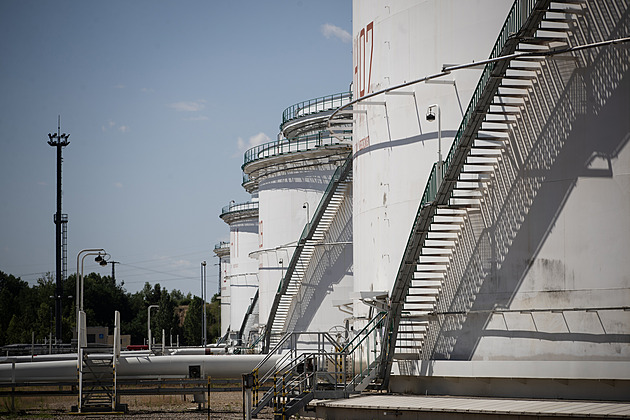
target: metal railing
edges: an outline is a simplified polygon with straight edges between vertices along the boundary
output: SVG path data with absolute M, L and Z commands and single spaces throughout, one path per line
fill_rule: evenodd
M 314 134 L 301 136 L 289 139 L 282 139 L 259 145 L 247 150 L 244 155 L 244 161 L 242 169 L 247 165 L 258 160 L 270 157 L 293 153 L 304 152 L 316 149 L 320 147 L 341 144 L 342 142 L 339 138 L 331 136 L 327 131 L 321 131 Z M 350 130 L 341 138 L 346 142 L 351 142 L 351 132 Z
M 346 391 L 350 393 L 355 391 L 357 386 L 366 378 L 376 371 L 383 358 L 381 340 L 386 339 L 385 323 L 387 316 L 387 312 L 382 311 L 369 321 L 367 325 L 360 330 L 340 351 L 340 355 L 343 359 L 344 371 L 351 378 L 346 387 Z
M 311 99 L 295 104 L 287 108 L 283 111 L 282 122 L 280 126 L 281 131 L 286 123 L 293 120 L 304 116 L 326 111 L 330 111 L 344 105 L 352 100 L 352 92 L 344 92 Z
M 258 397 L 258 392 L 263 385 L 271 380 L 276 376 L 283 376 L 288 372 L 294 371 L 298 366 L 300 358 L 307 354 L 320 356 L 313 356 L 321 358 L 321 362 L 320 366 L 324 366 L 324 360 L 332 354 L 340 347 L 338 342 L 328 332 L 294 332 L 285 334 L 282 338 L 267 354 L 252 371 L 254 379 L 254 387 L 253 391 L 254 399 L 254 405 L 258 407 L 254 410 L 259 410 L 271 400 L 272 394 L 272 390 L 268 391 L 260 400 Z M 275 362 L 275 366 L 266 372 L 263 376 L 259 376 L 259 371 L 268 361 L 274 355 L 281 355 Z M 297 347 L 299 342 L 307 345 L 307 347 L 301 350 Z
M 295 408 L 300 399 L 303 403 L 313 398 L 340 398 L 362 391 L 374 378 L 383 359 L 381 342 L 386 336 L 385 323 L 388 313 L 383 311 L 379 313 L 348 341 L 348 337 L 334 337 L 328 332 L 303 332 L 287 333 L 252 371 L 254 379 L 254 415 L 267 405 L 273 405 L 276 412 L 283 412 L 289 405 Z M 260 378 L 257 371 L 275 354 L 281 354 L 274 367 Z M 259 399 L 258 392 L 262 385 L 270 383 L 272 387 Z M 302 349 L 298 348 L 299 343 L 306 346 Z
M 230 244 L 231 243 L 226 241 L 222 241 L 217 244 L 215 244 L 214 249 L 217 250 L 228 248 L 229 248 Z
M 236 204 L 232 203 L 222 208 L 221 216 L 225 215 L 225 214 L 239 211 L 250 210 L 258 210 L 259 206 L 259 202 L 255 201 L 251 202 L 240 203 Z
M 242 344 L 242 342 L 244 333 L 249 319 L 252 315 L 255 308 L 258 302 L 259 296 L 259 289 L 257 289 L 255 294 L 250 303 L 244 317 L 240 328 L 238 338 Z M 249 346 L 241 346 L 241 350 L 246 350 L 253 349 L 262 338 L 262 334 Z

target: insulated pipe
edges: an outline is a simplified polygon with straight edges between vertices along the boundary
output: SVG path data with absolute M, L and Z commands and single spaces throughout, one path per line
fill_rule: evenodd
M 11 364 L 12 362 L 19 363 L 34 362 L 55 361 L 70 360 L 77 361 L 77 353 L 63 353 L 61 354 L 39 354 L 24 356 L 14 356 L 0 357 L 0 364 L 6 363 Z M 121 350 L 121 357 L 134 356 L 138 356 L 142 355 L 147 356 L 151 354 L 148 350 L 138 351 L 129 351 Z M 202 351 L 196 354 L 204 354 Z
M 262 355 L 208 355 L 152 356 L 151 355 L 121 356 L 118 360 L 116 373 L 118 379 L 133 378 L 145 378 L 168 377 L 183 378 L 189 376 L 189 366 L 200 366 L 202 376 L 209 376 L 213 378 L 238 378 L 243 374 L 250 373 L 266 355 Z M 75 381 L 77 377 L 77 360 L 70 360 L 20 363 L 13 365 L 8 363 L 0 365 L 0 383 L 11 383 L 14 377 L 16 382 L 46 382 Z M 260 369 L 261 375 L 274 367 L 275 363 L 280 356 L 272 356 Z M 102 355 L 102 357 L 111 357 L 111 355 Z M 96 357 L 101 355 L 92 355 Z

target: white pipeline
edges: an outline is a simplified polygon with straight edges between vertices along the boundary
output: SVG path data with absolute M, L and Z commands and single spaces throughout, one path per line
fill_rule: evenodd
M 170 355 L 160 356 L 138 355 L 121 356 L 118 360 L 117 369 L 117 377 L 121 379 L 128 379 L 153 378 L 160 377 L 183 378 L 189 376 L 189 366 L 200 366 L 201 377 L 224 378 L 237 378 L 246 373 L 250 373 L 253 368 L 267 355 Z M 18 363 L 14 364 L 8 363 L 0 364 L 0 383 L 21 382 L 56 382 L 77 380 L 77 359 L 70 360 Z M 269 359 L 260 370 L 261 376 L 274 366 L 278 356 L 274 356 Z

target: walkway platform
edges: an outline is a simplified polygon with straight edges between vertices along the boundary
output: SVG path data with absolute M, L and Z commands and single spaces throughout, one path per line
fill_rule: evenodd
M 493 419 L 516 416 L 520 419 L 556 419 L 563 417 L 597 419 L 609 419 L 630 418 L 630 401 L 624 402 L 524 399 L 435 396 L 378 394 L 359 396 L 342 400 L 315 401 L 309 405 L 315 407 L 317 418 L 333 420 L 346 419 L 413 420 L 428 419 L 436 420 L 447 419 Z

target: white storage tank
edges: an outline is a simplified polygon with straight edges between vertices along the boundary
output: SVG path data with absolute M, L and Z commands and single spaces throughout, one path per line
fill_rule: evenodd
M 246 312 L 258 288 L 258 265 L 256 260 L 250 257 L 250 253 L 256 250 L 258 246 L 258 216 L 259 204 L 256 196 L 251 201 L 240 203 L 232 202 L 223 208 L 220 216 L 230 227 L 229 259 L 230 271 L 226 278 L 226 283 L 229 283 L 230 307 L 229 324 L 232 335 L 237 334 L 241 327 Z M 231 337 L 235 339 L 239 337 Z
M 502 86 L 488 97 L 491 108 L 508 120 L 492 130 L 487 111 L 478 109 L 474 116 L 483 118 L 482 128 L 474 136 L 473 150 L 484 151 L 477 139 L 500 132 L 499 158 L 489 158 L 475 205 L 449 206 L 461 216 L 457 230 L 441 268 L 428 269 L 427 253 L 410 281 L 417 294 L 404 302 L 402 319 L 418 327 L 418 335 L 409 329 L 398 337 L 391 391 L 405 392 L 565 398 L 614 398 L 627 394 L 629 384 L 630 278 L 630 153 L 629 50 L 618 46 L 585 50 L 538 60 L 515 60 L 509 64 L 508 75 L 492 73 Z M 512 5 L 522 16 L 510 22 L 541 18 L 530 27 L 539 29 L 527 35 L 512 27 L 505 36 L 516 36 L 520 50 L 553 50 L 627 36 L 628 6 L 620 2 L 551 2 L 550 10 L 528 9 L 544 2 L 444 1 L 404 1 L 385 4 L 374 1 L 354 1 L 354 92 L 357 97 L 441 71 L 443 66 L 487 59 Z M 479 70 L 459 70 L 443 78 L 441 84 L 417 84 L 390 95 L 378 95 L 355 107 L 354 148 L 355 291 L 391 291 L 430 170 L 437 157 L 437 120 L 426 121 L 428 107 L 438 104 L 441 114 L 442 151 L 445 157 L 479 77 Z M 367 314 L 366 307 L 355 301 L 355 318 Z M 467 175 L 473 175 L 475 158 L 466 161 Z
M 215 245 L 214 252 L 219 259 L 220 279 L 219 277 L 220 291 L 221 323 L 221 336 L 224 336 L 230 326 L 230 307 L 231 303 L 230 298 L 230 280 L 229 276 L 230 270 L 230 243 L 223 241 Z
M 243 168 L 245 175 L 244 187 L 251 192 L 255 191 L 259 196 L 258 250 L 254 253 L 258 260 L 259 278 L 259 320 L 261 325 L 267 324 L 281 279 L 285 276 L 298 240 L 315 212 L 335 170 L 344 163 L 351 150 L 351 141 L 349 135 L 340 140 L 330 135 L 324 128 L 327 115 L 340 105 L 350 100 L 350 93 L 345 93 L 309 100 L 292 106 L 285 110 L 278 140 L 254 147 L 245 153 Z M 339 280 L 346 277 L 348 270 L 339 273 L 330 269 L 328 275 Z M 338 312 L 329 301 L 330 308 L 323 310 Z M 309 327 L 302 322 L 302 327 Z
M 441 125 L 442 155 L 447 153 L 480 74 L 479 70 L 465 70 L 445 77 L 438 83 L 412 85 L 393 94 L 379 95 L 355 106 L 355 119 L 353 137 L 354 175 L 354 205 L 353 210 L 354 240 L 355 292 L 390 292 L 392 287 L 420 200 L 433 164 L 438 160 L 438 120 Z M 470 62 L 487 58 L 512 3 L 489 0 L 463 1 L 450 0 L 430 1 L 406 0 L 392 2 L 353 1 L 353 92 L 356 99 L 383 89 L 439 72 L 444 65 Z M 439 105 L 439 114 L 433 122 L 427 121 L 426 114 L 431 105 Z M 368 307 L 355 301 L 355 317 L 367 315 Z

